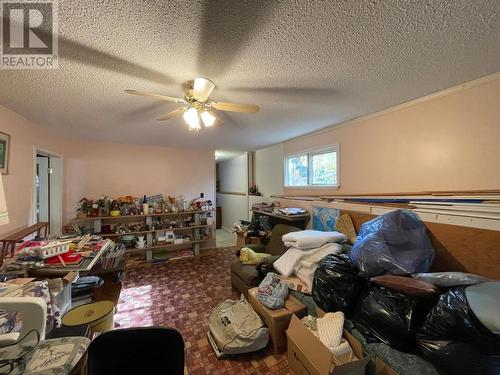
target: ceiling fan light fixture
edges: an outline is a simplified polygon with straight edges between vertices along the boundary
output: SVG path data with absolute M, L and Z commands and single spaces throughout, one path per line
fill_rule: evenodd
M 216 118 L 213 114 L 208 111 L 203 111 L 201 114 L 201 118 L 205 127 L 210 127 L 214 125 L 216 120 Z
M 219 111 L 225 111 L 241 113 L 255 113 L 259 111 L 259 106 L 252 104 L 240 104 L 228 102 L 221 102 L 209 100 L 209 97 L 216 86 L 214 82 L 209 79 L 201 77 L 193 79 L 184 83 L 184 94 L 183 98 L 174 97 L 134 90 L 125 90 L 126 93 L 134 95 L 142 96 L 164 101 L 179 103 L 183 107 L 171 111 L 156 119 L 159 121 L 166 121 L 182 116 L 190 131 L 199 131 L 204 127 L 208 128 L 222 125 L 223 121 L 219 115 Z
M 197 131 L 201 129 L 200 122 L 200 118 L 199 113 L 197 109 L 193 107 L 192 107 L 186 111 L 183 115 L 183 117 L 189 127 L 190 131 L 191 130 Z

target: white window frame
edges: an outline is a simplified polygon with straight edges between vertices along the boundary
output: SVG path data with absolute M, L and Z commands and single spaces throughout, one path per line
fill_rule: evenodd
M 283 162 L 284 168 L 284 187 L 291 189 L 338 189 L 340 186 L 340 148 L 338 143 L 334 145 L 326 148 L 312 149 L 305 150 L 301 152 L 286 155 Z M 337 179 L 336 184 L 321 185 L 312 183 L 313 179 L 312 173 L 312 160 L 314 155 L 318 155 L 326 153 L 331 152 L 336 152 L 336 169 Z M 298 157 L 306 155 L 307 156 L 308 162 L 308 184 L 301 186 L 288 185 L 288 160 L 291 158 Z

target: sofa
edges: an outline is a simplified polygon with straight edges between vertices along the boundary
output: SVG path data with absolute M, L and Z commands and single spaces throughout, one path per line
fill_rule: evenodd
M 285 224 L 277 224 L 272 230 L 269 242 L 267 245 L 258 245 L 252 244 L 244 246 L 250 248 L 256 252 L 267 253 L 272 255 L 271 257 L 267 258 L 262 262 L 256 265 L 244 265 L 237 259 L 232 262 L 231 267 L 231 286 L 243 294 L 248 299 L 248 290 L 257 286 L 258 286 L 268 271 L 272 271 L 272 263 L 276 260 L 287 250 L 282 241 L 282 236 L 288 233 L 301 230 L 299 228 Z M 235 255 L 239 257 L 239 253 L 240 249 L 238 249 Z

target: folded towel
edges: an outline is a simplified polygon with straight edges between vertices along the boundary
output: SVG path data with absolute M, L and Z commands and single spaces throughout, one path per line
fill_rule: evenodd
M 322 318 L 318 318 L 316 321 L 318 332 L 318 336 L 320 340 L 333 354 L 333 361 L 336 367 L 353 361 L 357 359 L 348 341 L 343 338 L 344 315 L 343 312 L 336 312 L 334 313 L 326 313 Z
M 340 345 L 343 336 L 344 316 L 343 312 L 338 312 L 332 313 L 327 313 L 322 317 L 317 319 L 317 324 L 319 337 L 323 344 L 329 348 L 332 352 L 332 349 Z
M 303 253 L 308 254 L 302 257 L 298 263 L 296 264 L 294 272 L 297 277 L 306 285 L 307 289 L 312 290 L 313 281 L 314 277 L 314 273 L 322 259 L 328 255 L 333 254 L 339 254 L 342 250 L 342 245 L 335 243 L 327 243 L 319 248 L 315 251 L 303 251 Z
M 316 318 L 308 315 L 301 320 L 306 327 L 332 352 L 333 356 L 332 367 L 330 373 L 336 367 L 356 360 L 358 359 L 354 353 L 348 341 L 343 336 L 344 313 L 340 312 L 328 313 L 321 318 Z
M 337 232 L 327 232 L 312 230 L 306 230 L 302 231 L 291 232 L 286 234 L 282 236 L 282 240 L 286 247 L 292 247 L 296 249 L 305 250 L 314 249 L 319 247 L 327 243 L 332 242 L 342 242 L 346 240 L 346 236 L 344 234 Z
M 251 265 L 257 264 L 261 262 L 264 258 L 271 256 L 271 254 L 261 253 L 257 253 L 251 249 L 247 247 L 243 247 L 240 251 L 240 254 L 239 259 L 242 264 Z
M 319 263 L 325 255 L 339 253 L 342 249 L 341 245 L 329 243 L 317 248 L 306 251 L 293 248 L 288 249 L 273 265 L 274 269 L 287 278 L 294 273 L 300 261 L 304 258 L 306 258 L 312 262 Z
M 342 339 L 340 344 L 336 347 L 330 349 L 333 355 L 333 362 L 335 366 L 339 366 L 350 362 L 355 361 L 358 359 L 354 353 L 348 341 L 344 339 Z
M 300 250 L 291 248 L 286 251 L 283 255 L 276 260 L 273 264 L 274 269 L 283 276 L 287 277 L 291 276 L 294 271 L 295 266 L 302 257 L 304 252 Z

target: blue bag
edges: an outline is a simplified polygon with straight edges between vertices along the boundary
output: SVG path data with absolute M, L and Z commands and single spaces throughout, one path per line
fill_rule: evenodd
M 367 277 L 375 277 L 383 274 L 404 275 L 429 272 L 433 261 L 435 252 L 424 225 L 415 213 L 409 210 L 397 210 L 385 214 L 363 224 L 351 252 L 351 259 L 360 271 L 360 276 Z

